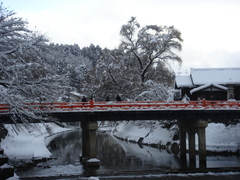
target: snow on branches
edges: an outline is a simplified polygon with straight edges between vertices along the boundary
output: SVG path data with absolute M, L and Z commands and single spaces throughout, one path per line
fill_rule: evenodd
M 148 74 L 152 67 L 155 62 L 160 61 L 164 62 L 170 60 L 181 62 L 181 58 L 173 51 L 177 50 L 181 50 L 181 46 L 182 40 L 180 31 L 171 26 L 170 27 L 166 26 L 148 25 L 140 29 L 140 24 L 135 20 L 137 19 L 132 17 L 128 24 L 122 26 L 120 33 L 122 37 L 122 41 L 120 45 L 120 49 L 131 57 L 131 60 L 135 62 L 134 65 L 138 68 L 138 72 L 141 77 L 141 82 L 146 82 L 149 78 Z
M 29 106 L 25 103 L 37 103 L 53 101 L 62 93 L 66 81 L 61 77 L 56 75 L 49 65 L 46 60 L 47 46 L 47 38 L 40 34 L 39 33 L 30 31 L 27 27 L 27 22 L 22 20 L 22 18 L 18 18 L 14 12 L 6 9 L 1 4 L 0 7 L 0 88 L 1 91 L 0 96 L 0 103 L 9 105 L 14 116 L 11 117 L 14 119 L 20 119 L 25 122 L 36 119 L 44 119 L 40 110 Z

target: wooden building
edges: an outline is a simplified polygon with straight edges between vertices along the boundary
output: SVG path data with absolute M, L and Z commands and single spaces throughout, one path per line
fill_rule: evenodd
M 175 89 L 180 90 L 178 100 L 183 98 L 184 96 L 188 96 L 192 100 L 204 99 L 209 100 L 224 100 L 233 99 L 240 100 L 240 68 L 191 68 L 190 76 L 177 76 L 175 80 Z

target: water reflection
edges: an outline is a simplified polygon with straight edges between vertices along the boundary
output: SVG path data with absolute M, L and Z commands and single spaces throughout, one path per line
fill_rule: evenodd
M 141 148 L 136 144 L 128 143 L 117 139 L 112 137 L 107 134 L 98 133 L 97 138 L 97 158 L 100 159 L 100 170 L 121 171 L 144 170 L 150 170 L 164 168 L 168 168 L 175 169 L 179 168 L 179 160 L 177 156 L 171 154 L 164 150 L 160 150 L 152 147 L 144 146 Z M 58 136 L 49 143 L 47 147 L 51 152 L 53 157 L 57 159 L 50 165 L 61 165 L 76 164 L 82 151 L 81 132 L 75 131 L 71 132 L 64 133 Z
M 240 157 L 238 156 L 230 155 L 228 156 L 208 156 L 207 159 L 207 166 L 208 168 L 223 167 L 240 167 Z
M 140 147 L 136 144 L 125 142 L 112 137 L 107 134 L 101 133 L 97 133 L 97 157 L 100 161 L 100 167 L 99 171 L 105 170 L 110 171 L 119 171 L 150 170 L 173 169 L 177 169 L 182 168 L 181 160 L 180 160 L 179 156 L 170 153 L 164 150 L 159 149 L 146 146 Z M 79 155 L 82 151 L 81 132 L 79 131 L 75 131 L 73 132 L 63 133 L 54 139 L 47 147 L 51 152 L 53 156 L 58 159 L 54 162 L 59 165 L 78 164 L 79 162 Z M 208 156 L 206 164 L 207 168 L 226 167 L 240 167 L 240 157 L 236 156 Z M 200 157 L 196 156 L 196 160 L 193 165 L 191 165 L 188 156 L 186 159 L 186 168 L 190 168 L 194 167 L 199 168 L 199 164 L 195 162 L 198 162 Z
M 114 138 L 106 134 L 99 134 L 98 139 L 98 157 L 101 161 L 101 165 L 111 170 L 126 170 L 130 171 L 135 170 L 150 170 L 168 168 L 175 169 L 179 168 L 179 160 L 177 156 L 171 154 L 164 150 L 161 150 L 154 148 L 146 146 L 140 147 L 136 144 L 128 143 Z
M 81 154 L 82 148 L 81 132 L 79 131 L 74 131 L 72 132 L 68 132 L 62 133 L 58 135 L 51 141 L 50 142 L 47 147 L 52 154 L 52 157 L 57 159 L 54 162 L 54 164 L 59 165 L 78 164 L 79 154 Z
M 144 171 L 159 172 L 166 170 L 181 168 L 181 162 L 179 157 L 164 150 L 159 150 L 159 149 L 146 146 L 140 147 L 136 144 L 125 142 L 112 137 L 107 134 L 98 133 L 97 138 L 97 157 L 100 161 L 100 167 L 97 169 L 89 169 L 83 166 L 79 161 L 79 155 L 82 151 L 81 131 L 76 131 L 72 132 L 66 132 L 58 135 L 51 140 L 47 147 L 50 151 L 54 159 L 37 165 L 37 166 L 32 169 L 16 173 L 21 177 L 45 176 L 54 175 L 58 176 L 67 175 L 100 175 L 98 174 L 126 173 L 131 172 L 140 173 Z M 214 167 L 240 167 L 240 157 L 236 156 L 207 156 L 207 167 L 211 168 Z M 185 167 L 188 168 L 189 164 Z

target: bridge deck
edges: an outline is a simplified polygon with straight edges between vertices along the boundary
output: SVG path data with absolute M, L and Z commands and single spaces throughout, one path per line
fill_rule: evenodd
M 181 109 L 192 110 L 201 110 L 205 109 L 205 110 L 209 109 L 210 110 L 214 109 L 221 110 L 229 110 L 233 109 L 235 110 L 240 109 L 240 101 L 209 101 L 204 100 L 200 101 L 173 101 L 169 102 L 163 101 L 150 101 L 140 102 L 136 101 L 124 102 L 96 102 L 92 101 L 86 102 L 82 102 L 60 103 L 24 103 L 23 105 L 27 108 L 31 107 L 36 109 L 36 108 L 40 109 L 44 111 L 101 111 L 122 110 L 148 110 L 152 109 L 161 110 L 170 110 L 168 109 L 175 110 Z M 11 107 L 7 104 L 0 104 L 0 113 L 7 113 L 11 112 Z
M 135 102 L 96 102 L 92 101 L 88 102 L 68 103 L 40 103 L 28 104 L 26 102 L 22 108 L 30 109 L 36 109 L 40 110 L 45 113 L 57 118 L 61 121 L 67 122 L 80 121 L 102 121 L 106 120 L 110 121 L 119 120 L 149 120 L 172 119 L 183 119 L 187 120 L 194 119 L 227 120 L 234 119 L 240 119 L 240 101 L 209 101 L 203 100 L 201 101 L 175 101 L 167 102 L 163 101 Z M 12 115 L 12 107 L 6 104 L 0 104 L 0 121 L 4 122 L 4 117 L 8 117 Z

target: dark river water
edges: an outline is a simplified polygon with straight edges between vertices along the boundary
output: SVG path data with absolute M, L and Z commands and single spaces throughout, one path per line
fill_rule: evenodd
M 194 179 L 202 179 L 206 180 L 208 176 L 212 177 L 209 179 L 226 179 L 227 176 L 230 179 L 239 179 L 240 173 L 235 172 L 226 174 L 222 173 L 223 169 L 219 169 L 220 173 L 208 174 L 189 174 L 181 173 L 177 175 L 176 172 L 178 172 L 181 167 L 181 163 L 178 155 L 175 155 L 163 150 L 146 146 L 140 147 L 136 144 L 125 142 L 117 139 L 105 133 L 98 133 L 97 142 L 97 157 L 100 161 L 100 168 L 87 168 L 79 162 L 79 155 L 82 151 L 81 131 L 64 132 L 49 138 L 47 147 L 52 154 L 53 159 L 45 162 L 39 163 L 34 167 L 28 170 L 21 171 L 17 171 L 17 175 L 23 179 L 26 178 L 41 177 L 52 177 L 49 179 L 66 179 L 70 178 L 76 179 L 81 177 L 81 179 L 87 176 L 92 176 L 101 177 L 98 179 L 125 179 L 129 178 L 142 179 L 157 179 L 161 178 L 168 179 L 186 179 L 186 177 L 194 177 Z M 207 168 L 213 168 L 240 167 L 240 156 L 207 156 Z

